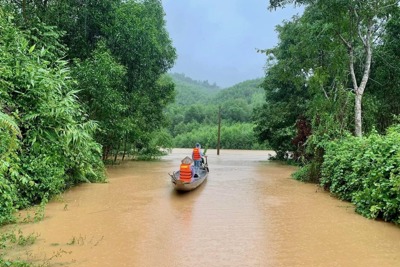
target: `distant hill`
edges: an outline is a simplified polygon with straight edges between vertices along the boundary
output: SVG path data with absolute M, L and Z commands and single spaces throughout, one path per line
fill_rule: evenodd
M 177 94 L 176 95 L 175 104 L 183 106 L 189 106 L 195 104 L 210 104 L 219 105 L 225 102 L 229 103 L 235 100 L 243 101 L 247 104 L 252 106 L 259 105 L 265 101 L 264 91 L 260 86 L 263 80 L 262 78 L 244 81 L 228 88 L 222 89 L 215 84 L 211 85 L 206 81 L 197 81 L 192 79 L 184 74 L 173 73 L 169 76 L 172 78 L 176 85 L 175 89 Z
M 229 102 L 233 100 L 244 100 L 247 104 L 252 105 L 257 105 L 265 102 L 265 96 L 264 89 L 259 86 L 263 82 L 263 77 L 258 79 L 248 80 L 237 84 L 231 87 L 224 89 L 220 91 L 213 97 L 212 102 L 216 104 L 225 102 Z
M 168 74 L 173 80 L 176 85 L 175 89 L 177 93 L 175 101 L 175 104 L 186 106 L 194 104 L 206 103 L 216 94 L 221 90 L 216 84 L 209 84 L 208 81 L 197 81 L 192 79 L 184 74 L 174 73 Z
M 195 143 L 199 142 L 207 147 L 214 148 L 217 146 L 217 136 L 218 118 L 219 110 L 222 118 L 221 127 L 221 148 L 232 149 L 266 149 L 265 144 L 259 144 L 253 131 L 254 125 L 252 121 L 253 114 L 253 110 L 265 103 L 265 94 L 260 85 L 264 79 L 247 80 L 228 88 L 222 89 L 215 85 L 210 85 L 207 81 L 203 82 L 196 81 L 182 74 L 169 74 L 175 83 L 176 95 L 175 102 L 167 107 L 166 114 L 170 121 L 168 129 L 173 138 L 175 147 L 192 147 Z

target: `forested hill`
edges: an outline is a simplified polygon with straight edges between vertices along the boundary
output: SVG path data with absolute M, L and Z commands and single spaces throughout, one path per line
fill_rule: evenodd
M 217 140 L 216 136 L 217 132 L 218 116 L 219 109 L 221 108 L 222 126 L 222 130 L 221 147 L 228 149 L 253 149 L 264 148 L 257 143 L 253 130 L 254 126 L 252 122 L 253 114 L 254 109 L 261 106 L 265 99 L 264 90 L 259 86 L 264 79 L 257 79 L 245 81 L 225 89 L 221 89 L 214 85 L 209 85 L 208 82 L 197 82 L 183 75 L 170 74 L 175 84 L 176 97 L 175 102 L 168 107 L 167 114 L 170 120 L 169 130 L 174 139 L 174 147 L 192 147 L 196 142 L 200 142 L 210 148 L 215 148 Z
M 247 104 L 256 105 L 261 104 L 266 101 L 264 101 L 264 89 L 260 87 L 260 85 L 264 79 L 260 78 L 258 79 L 248 80 L 237 84 L 231 87 L 219 91 L 215 97 L 213 97 L 213 103 L 218 103 L 231 101 L 240 99 L 244 100 Z
M 175 73 L 170 73 L 169 75 L 173 80 L 176 86 L 175 85 L 176 94 L 175 103 L 181 105 L 189 105 L 199 103 L 207 103 L 215 94 L 221 90 L 215 83 L 210 85 L 208 81 L 198 81 L 194 80 L 189 77 L 185 76 L 185 74 Z
M 229 102 L 240 99 L 244 100 L 247 104 L 256 105 L 264 103 L 264 90 L 260 86 L 263 80 L 262 78 L 244 81 L 233 86 L 223 89 L 215 84 L 211 84 L 207 81 L 197 81 L 192 79 L 184 74 L 176 73 L 170 73 L 169 75 L 173 80 L 175 84 L 175 89 L 176 93 L 175 104 L 181 105 L 204 104 L 202 103 L 222 104 L 225 102 Z

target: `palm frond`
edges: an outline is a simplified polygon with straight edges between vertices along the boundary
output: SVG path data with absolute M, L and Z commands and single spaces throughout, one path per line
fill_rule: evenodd
M 14 119 L 10 116 L 2 112 L 0 112 L 0 127 L 8 129 L 12 134 L 21 138 L 22 137 L 21 132 L 19 128 Z

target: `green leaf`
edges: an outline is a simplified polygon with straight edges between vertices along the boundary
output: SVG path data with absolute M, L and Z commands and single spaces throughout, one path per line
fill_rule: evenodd
M 30 55 L 31 54 L 35 48 L 36 46 L 36 44 L 35 44 L 31 46 L 29 50 Z

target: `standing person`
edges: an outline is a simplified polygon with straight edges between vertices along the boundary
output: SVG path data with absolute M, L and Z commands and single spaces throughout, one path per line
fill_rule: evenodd
M 198 175 L 198 171 L 201 165 L 202 157 L 204 156 L 202 152 L 201 151 L 201 145 L 198 143 L 196 143 L 195 148 L 193 150 L 192 154 L 192 158 L 194 162 L 194 169 L 195 175 L 193 176 L 197 177 Z

